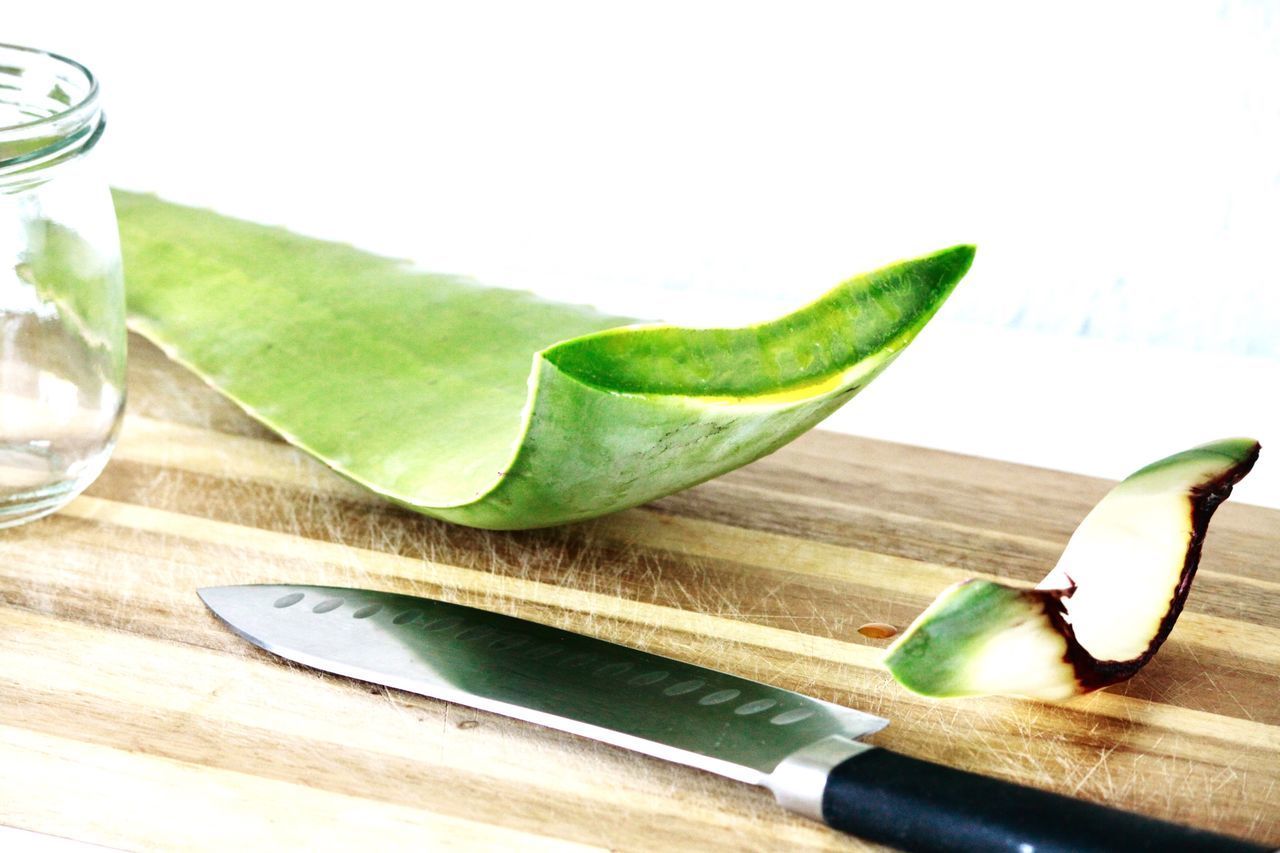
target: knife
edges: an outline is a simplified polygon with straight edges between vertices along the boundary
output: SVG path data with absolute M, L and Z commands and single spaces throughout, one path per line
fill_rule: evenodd
M 859 739 L 888 725 L 883 718 L 721 672 L 533 622 L 451 603 L 378 591 L 306 585 L 244 585 L 199 589 L 203 602 L 243 638 L 278 656 L 321 670 L 541 724 L 768 788 L 782 806 L 868 840 L 919 851 L 1013 851 L 1017 853 L 1160 850 L 1263 851 L 1252 843 L 962 771 L 874 747 Z

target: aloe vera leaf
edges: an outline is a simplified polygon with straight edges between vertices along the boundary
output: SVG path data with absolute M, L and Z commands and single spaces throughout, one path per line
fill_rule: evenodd
M 670 494 L 756 460 L 812 427 L 868 383 L 911 341 L 969 269 L 974 248 L 961 245 L 849 280 L 807 306 L 772 322 L 734 329 L 694 329 L 649 325 L 452 276 L 424 273 L 401 261 L 136 194 L 115 192 L 124 252 L 131 328 L 151 339 L 265 424 L 353 481 L 418 512 L 472 526 L 500 529 L 539 527 L 598 516 Z
M 1172 630 L 1190 592 L 1211 516 L 1258 460 L 1261 445 L 1252 438 L 1229 438 L 1198 446 L 1147 465 L 1114 487 L 1079 525 L 1055 567 L 1034 590 L 975 578 L 947 587 L 886 652 L 885 667 L 908 689 L 927 696 L 950 697 L 1002 694 L 1059 700 L 1130 679 L 1152 659 Z

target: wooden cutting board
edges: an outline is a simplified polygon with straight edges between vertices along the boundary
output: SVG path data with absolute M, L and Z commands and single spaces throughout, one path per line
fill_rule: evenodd
M 0 824 L 121 847 L 237 848 L 455 845 L 515 849 L 858 849 L 861 843 L 782 811 L 766 792 L 550 730 L 291 666 L 246 644 L 210 616 L 193 593 L 197 586 L 249 582 L 298 582 L 369 586 L 463 602 L 590 633 L 873 711 L 894 720 L 874 741 L 914 755 L 1167 818 L 1280 845 L 1280 512 L 1228 503 L 1214 520 L 1187 611 L 1156 661 L 1129 684 L 1062 705 L 1003 699 L 934 702 L 905 693 L 877 666 L 883 645 L 856 630 L 872 620 L 902 627 L 946 585 L 973 574 L 1037 581 L 1053 563 L 1074 527 L 1110 484 L 1083 477 L 818 432 L 745 469 L 654 504 L 589 523 L 545 531 L 490 533 L 450 526 L 381 503 L 284 444 L 137 338 L 132 340 L 129 418 L 112 463 L 88 493 L 55 517 L 0 533 Z

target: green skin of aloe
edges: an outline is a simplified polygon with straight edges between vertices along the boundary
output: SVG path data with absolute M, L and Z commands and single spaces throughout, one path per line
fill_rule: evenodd
M 533 528 L 581 520 L 628 508 L 697 484 L 768 454 L 817 424 L 880 373 L 932 317 L 971 265 L 974 248 L 959 246 L 858 276 L 777 321 L 733 329 L 692 329 L 650 324 L 475 283 L 463 277 L 423 273 L 400 261 L 136 194 L 115 192 L 126 272 L 130 324 L 270 428 L 354 481 L 410 509 L 460 524 L 493 529 Z

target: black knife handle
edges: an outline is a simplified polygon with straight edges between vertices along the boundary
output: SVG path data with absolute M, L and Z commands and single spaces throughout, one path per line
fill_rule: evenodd
M 1122 851 L 1219 851 L 1223 853 L 1267 851 L 1273 849 L 1242 840 L 1121 811 L 1109 807 L 939 765 L 874 747 L 843 761 L 829 772 L 820 807 L 826 824 L 859 837 L 911 851 L 1010 851 L 1016 853 L 1083 853 Z

